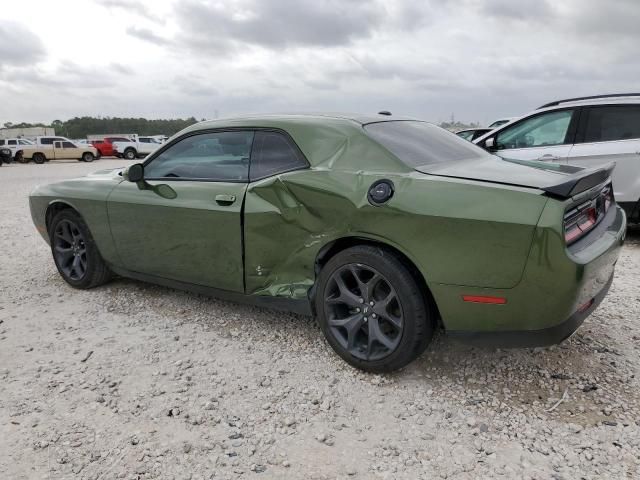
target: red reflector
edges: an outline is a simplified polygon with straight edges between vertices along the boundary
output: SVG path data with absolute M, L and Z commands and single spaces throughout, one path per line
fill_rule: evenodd
M 594 302 L 594 299 L 590 299 L 590 300 L 578 308 L 577 312 L 579 313 L 583 313 L 584 312 L 590 308 Z
M 501 297 L 487 296 L 463 295 L 462 297 L 465 302 L 479 303 L 492 304 L 506 304 L 507 302 L 506 298 Z

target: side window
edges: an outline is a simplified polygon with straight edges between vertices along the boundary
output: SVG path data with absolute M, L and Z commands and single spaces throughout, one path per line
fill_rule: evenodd
M 458 132 L 457 135 L 462 138 L 466 140 L 471 141 L 474 134 L 474 131 L 470 130 L 471 131 L 466 131 Z
M 521 121 L 497 134 L 496 141 L 496 145 L 499 150 L 506 149 L 525 148 L 547 146 L 560 145 L 565 143 L 574 110 L 561 110 L 538 115 Z
M 3 146 L 5 144 L 5 140 L 1 139 L 0 140 L 0 146 Z
M 640 105 L 619 105 L 613 106 L 594 107 L 589 108 L 586 124 L 584 138 L 584 142 L 601 142 L 632 139 L 636 139 L 640 138 Z
M 41 144 L 44 145 L 52 145 L 54 140 L 53 138 L 41 138 L 40 141 Z
M 8 145 L 17 145 L 17 141 L 15 140 L 9 140 L 8 143 Z
M 72 143 L 68 141 L 63 141 L 62 144 L 62 148 L 76 148 L 76 146 Z
M 264 131 L 258 131 L 255 135 L 255 143 L 251 159 L 250 182 L 280 173 L 307 167 L 307 162 L 297 148 L 286 136 L 278 132 Z
M 254 132 L 244 131 L 228 131 L 193 135 L 185 138 L 170 146 L 152 159 L 145 167 L 145 177 L 151 179 L 160 179 L 181 178 L 185 179 L 236 182 L 247 182 L 249 174 L 249 159 L 254 136 Z

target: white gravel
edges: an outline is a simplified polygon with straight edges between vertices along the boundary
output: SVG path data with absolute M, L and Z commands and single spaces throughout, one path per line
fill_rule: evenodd
M 384 478 L 394 479 L 561 478 L 565 479 L 640 478 L 640 234 L 631 232 L 617 267 L 617 276 L 607 299 L 572 338 L 560 346 L 546 349 L 507 351 L 473 349 L 440 336 L 416 363 L 394 375 L 368 375 L 352 369 L 331 352 L 315 323 L 308 318 L 234 304 L 128 280 L 119 280 L 90 292 L 73 290 L 57 275 L 47 247 L 31 223 L 26 195 L 37 184 L 128 163 L 103 159 L 90 165 L 76 162 L 2 166 L 0 175 L 0 471 L 6 479 L 150 479 L 268 478 L 283 479 Z

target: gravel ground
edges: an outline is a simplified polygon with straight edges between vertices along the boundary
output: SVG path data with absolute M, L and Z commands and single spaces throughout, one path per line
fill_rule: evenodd
M 390 375 L 367 375 L 351 368 L 330 351 L 313 319 L 235 304 L 127 280 L 117 280 L 93 291 L 73 291 L 57 274 L 48 249 L 31 224 L 26 195 L 37 184 L 128 163 L 103 159 L 91 165 L 76 162 L 5 166 L 0 169 L 0 471 L 5 479 L 275 478 L 280 479 L 393 478 L 405 479 L 548 478 L 636 478 L 640 477 L 640 235 L 631 231 L 618 266 L 616 278 L 608 298 L 572 338 L 558 347 L 512 351 L 472 349 L 440 335 L 420 359 L 401 372 Z

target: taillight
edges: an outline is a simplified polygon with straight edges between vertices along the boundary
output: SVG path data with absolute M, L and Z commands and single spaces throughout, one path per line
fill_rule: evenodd
M 564 230 L 565 240 L 568 245 L 576 241 L 581 238 L 594 228 L 602 218 L 606 214 L 613 202 L 613 196 L 611 186 L 609 185 L 602 189 L 596 198 L 589 200 L 567 212 L 564 217 Z

